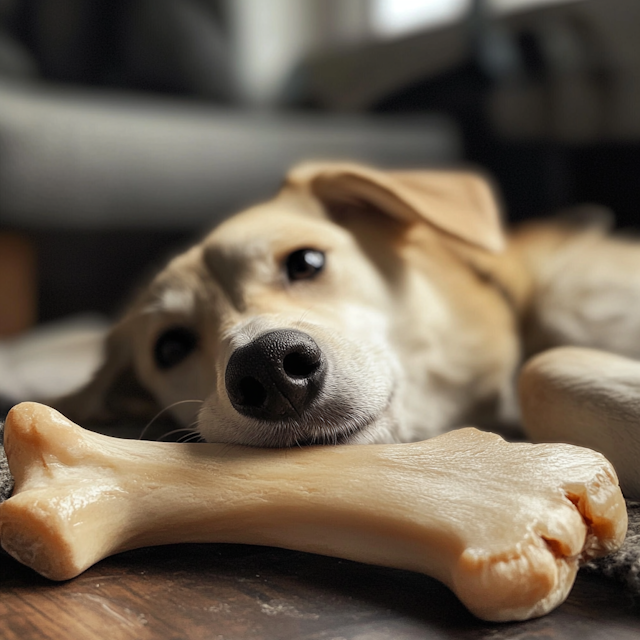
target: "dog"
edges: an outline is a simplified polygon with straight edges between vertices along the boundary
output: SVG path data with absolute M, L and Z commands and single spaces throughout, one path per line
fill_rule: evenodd
M 181 425 L 194 428 L 205 441 L 267 447 L 285 447 L 323 444 L 408 442 L 426 439 L 466 424 L 502 429 L 519 422 L 514 382 L 521 364 L 528 356 L 559 344 L 591 346 L 633 356 L 640 355 L 640 252 L 632 241 L 610 237 L 600 215 L 530 223 L 509 232 L 505 231 L 495 190 L 486 178 L 472 171 L 385 171 L 355 164 L 320 162 L 294 166 L 276 197 L 225 220 L 199 243 L 171 260 L 137 297 L 106 338 L 104 363 L 85 387 L 51 404 L 81 424 L 136 416 L 147 419 L 166 407 Z

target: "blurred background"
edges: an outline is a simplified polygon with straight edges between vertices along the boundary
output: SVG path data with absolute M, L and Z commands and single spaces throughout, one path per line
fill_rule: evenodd
M 100 314 L 82 325 L 101 330 L 148 271 L 224 217 L 253 201 L 273 195 L 289 165 L 304 158 L 355 159 L 385 167 L 479 166 L 492 173 L 501 188 L 507 216 L 513 222 L 586 201 L 611 206 L 621 227 L 636 225 L 640 185 L 640 2 L 633 0 L 0 0 L 0 335 L 7 345 L 33 326 L 88 312 Z

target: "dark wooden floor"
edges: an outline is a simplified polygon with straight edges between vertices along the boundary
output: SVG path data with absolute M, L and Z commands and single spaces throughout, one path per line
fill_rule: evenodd
M 568 601 L 549 616 L 523 623 L 501 624 L 483 623 L 472 617 L 446 588 L 425 576 L 301 553 L 266 548 L 229 545 L 182 545 L 129 552 L 103 561 L 79 577 L 66 583 L 51 583 L 4 555 L 0 555 L 0 639 L 5 640 L 59 639 L 106 640 L 162 638 L 170 639 L 245 640 L 375 640 L 444 639 L 537 640 L 541 639 L 612 640 L 640 639 L 640 605 L 614 583 L 581 575 Z

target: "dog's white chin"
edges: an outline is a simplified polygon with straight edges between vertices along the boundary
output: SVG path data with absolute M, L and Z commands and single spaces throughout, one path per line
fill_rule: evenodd
M 199 415 L 198 430 L 202 438 L 208 442 L 219 442 L 251 446 L 280 448 L 302 446 L 396 442 L 394 421 L 386 414 L 390 405 L 391 393 L 387 401 L 374 413 L 369 409 L 359 408 L 341 409 L 334 407 L 297 420 L 278 421 L 263 421 L 244 417 L 239 414 L 231 415 L 224 415 L 209 404 L 204 405 Z

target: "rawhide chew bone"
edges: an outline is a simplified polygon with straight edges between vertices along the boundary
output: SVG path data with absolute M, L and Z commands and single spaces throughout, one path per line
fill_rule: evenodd
M 640 500 L 640 362 L 614 354 L 585 348 L 564 347 L 550 350 L 534 358 L 525 366 L 520 379 L 520 389 L 523 423 L 530 437 L 537 442 L 567 442 L 594 449 L 604 454 L 615 467 L 624 494 L 629 499 Z
M 185 542 L 228 542 L 270 545 L 423 572 L 447 584 L 476 616 L 490 620 L 517 620 L 545 614 L 566 599 L 581 561 L 617 549 L 626 532 L 626 510 L 612 466 L 598 453 L 569 445 L 510 444 L 495 435 L 467 428 L 420 443 L 397 445 L 363 445 L 270 450 L 211 444 L 179 444 L 120 440 L 85 431 L 49 407 L 25 402 L 12 410 L 6 421 L 5 447 L 16 485 L 13 496 L 0 506 L 0 542 L 11 555 L 51 579 L 70 579 L 109 554 L 143 546 Z

